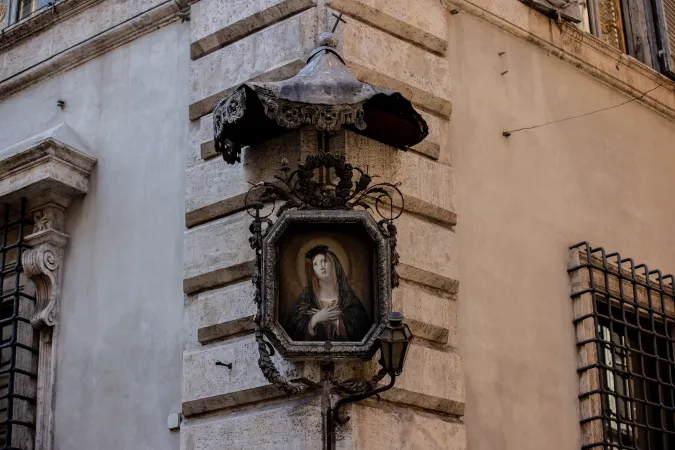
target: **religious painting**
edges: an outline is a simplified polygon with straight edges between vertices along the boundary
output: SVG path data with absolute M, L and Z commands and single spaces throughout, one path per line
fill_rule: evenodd
M 263 324 L 269 338 L 285 356 L 292 359 L 365 358 L 372 353 L 374 339 L 389 309 L 390 295 L 390 274 L 389 245 L 377 225 L 366 211 L 286 211 L 276 223 L 265 241 L 263 263 L 263 295 L 265 302 L 263 310 Z
M 372 273 L 374 263 L 371 238 L 356 225 L 351 224 L 339 229 L 329 224 L 294 224 L 279 242 L 279 297 L 279 319 L 292 341 L 316 341 L 329 342 L 344 341 L 361 342 L 372 325 L 374 315 Z

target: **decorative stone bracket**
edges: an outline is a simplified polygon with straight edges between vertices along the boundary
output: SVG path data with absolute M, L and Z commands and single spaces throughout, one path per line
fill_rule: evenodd
M 53 450 L 54 398 L 54 388 L 56 369 L 56 350 L 59 325 L 59 313 L 63 257 L 69 236 L 65 232 L 65 212 L 72 198 L 86 194 L 89 186 L 89 177 L 97 160 L 87 153 L 86 147 L 75 133 L 64 123 L 34 136 L 0 152 L 0 202 L 12 204 L 26 198 L 33 221 L 32 233 L 25 237 L 24 241 L 30 248 L 23 253 L 22 260 L 25 275 L 36 285 L 36 306 L 31 318 L 31 325 L 40 331 L 38 366 L 35 442 L 35 450 Z

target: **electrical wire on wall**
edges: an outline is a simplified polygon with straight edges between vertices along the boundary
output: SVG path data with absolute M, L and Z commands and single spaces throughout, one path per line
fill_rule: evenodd
M 555 120 L 532 126 L 509 130 L 502 132 L 502 135 L 507 138 L 516 132 L 534 129 L 557 123 L 568 121 L 584 117 L 604 111 L 611 110 L 642 99 L 648 94 L 656 90 L 664 85 L 666 81 L 664 80 L 657 86 L 644 92 L 639 96 L 615 105 L 574 116 L 561 119 Z

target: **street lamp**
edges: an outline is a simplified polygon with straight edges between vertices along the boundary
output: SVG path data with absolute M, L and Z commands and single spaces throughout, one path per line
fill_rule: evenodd
M 394 386 L 396 377 L 402 373 L 403 367 L 409 346 L 412 339 L 412 334 L 407 325 L 403 323 L 403 314 L 399 312 L 391 312 L 388 317 L 388 321 L 378 338 L 380 353 L 380 358 L 379 363 L 382 367 L 382 376 L 375 377 L 380 379 L 389 374 L 390 379 L 389 384 L 363 393 L 343 398 L 338 401 L 333 409 L 333 419 L 339 424 L 344 424 L 349 420 L 349 416 L 343 419 L 339 416 L 339 409 L 346 404 L 362 400 L 379 394 L 390 389 Z

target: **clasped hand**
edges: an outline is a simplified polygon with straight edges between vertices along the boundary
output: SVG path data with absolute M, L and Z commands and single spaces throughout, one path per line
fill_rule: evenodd
M 313 315 L 310 321 L 310 326 L 313 330 L 319 322 L 323 322 L 336 320 L 341 318 L 342 313 L 337 305 L 335 306 L 319 310 L 315 309 L 311 310 Z

